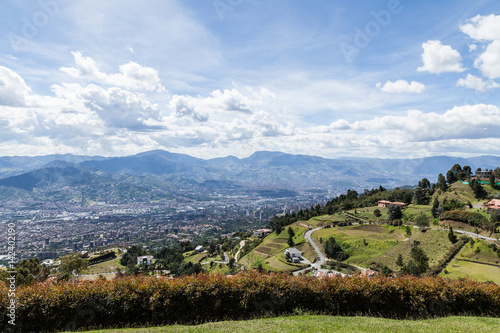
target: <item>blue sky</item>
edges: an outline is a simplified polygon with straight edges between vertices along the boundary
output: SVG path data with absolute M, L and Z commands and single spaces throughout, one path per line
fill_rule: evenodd
M 500 155 L 500 3 L 492 1 L 297 1 L 210 0 L 206 1 L 95 1 L 43 0 L 27 1 L 2 1 L 0 17 L 0 155 L 39 155 L 57 153 L 114 156 L 127 155 L 154 149 L 163 149 L 205 158 L 234 155 L 242 158 L 260 150 L 271 150 L 328 157 L 361 157 L 406 158 L 442 155 L 461 156 Z

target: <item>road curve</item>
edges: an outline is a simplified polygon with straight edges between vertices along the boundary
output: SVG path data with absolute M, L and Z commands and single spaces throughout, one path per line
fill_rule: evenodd
M 322 265 L 324 265 L 326 261 L 326 257 L 325 256 L 321 251 L 319 247 L 314 241 L 312 237 L 312 233 L 323 228 L 319 227 L 310 230 L 305 233 L 305 237 L 306 239 L 313 248 L 316 254 L 317 261 L 311 266 L 315 269 L 320 269 Z

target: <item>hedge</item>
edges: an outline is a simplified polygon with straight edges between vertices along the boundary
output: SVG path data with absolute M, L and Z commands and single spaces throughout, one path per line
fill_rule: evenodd
M 483 225 L 488 223 L 488 220 L 481 214 L 476 212 L 472 212 L 460 210 L 451 210 L 443 213 L 439 216 L 439 220 L 451 220 L 466 223 L 472 226 L 479 227 L 483 226 Z
M 500 317 L 500 287 L 492 283 L 481 283 L 471 280 L 444 279 L 439 277 L 382 277 L 364 278 L 359 276 L 326 278 L 298 277 L 276 273 L 267 275 L 254 272 L 248 272 L 231 277 L 204 274 L 173 279 L 166 279 L 154 277 L 131 277 L 110 281 L 89 281 L 39 284 L 24 287 L 16 291 L 18 302 L 16 312 L 16 327 L 7 323 L 7 289 L 4 285 L 0 289 L 1 316 L 4 320 L 1 325 L 0 331 L 33 332 L 133 326 L 149 326 L 182 323 L 188 324 L 231 319 L 245 319 L 291 313 L 297 308 L 308 311 L 334 315 L 367 315 L 394 318 L 417 318 L 453 315 L 471 315 Z

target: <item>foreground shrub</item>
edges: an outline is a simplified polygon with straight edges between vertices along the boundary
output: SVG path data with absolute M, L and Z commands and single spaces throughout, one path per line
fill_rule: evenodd
M 265 275 L 251 272 L 231 277 L 203 274 L 170 280 L 153 277 L 130 277 L 113 281 L 88 281 L 33 285 L 17 290 L 18 302 L 16 312 L 16 327 L 9 325 L 6 319 L 1 324 L 0 331 L 4 332 L 13 329 L 18 332 L 57 331 L 96 327 L 113 327 L 183 323 L 196 323 L 228 319 L 246 319 L 270 315 L 291 313 L 298 308 L 308 311 L 336 315 L 371 315 L 396 318 L 462 315 L 500 316 L 500 287 L 494 284 L 429 277 L 420 278 L 407 276 L 395 278 L 381 277 L 368 278 L 356 277 L 315 279 L 311 277 L 297 277 L 281 274 Z M 7 290 L 3 286 L 0 291 L 1 318 L 6 318 Z

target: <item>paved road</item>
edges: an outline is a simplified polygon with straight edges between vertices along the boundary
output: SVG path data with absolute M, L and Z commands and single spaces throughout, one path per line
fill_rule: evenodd
M 467 231 L 453 229 L 454 232 L 462 234 L 465 234 L 472 237 L 481 239 L 486 240 L 496 241 L 496 238 L 493 238 L 480 235 L 479 236 L 475 233 Z M 442 229 L 445 230 L 450 230 L 448 229 Z
M 329 269 L 322 269 L 321 266 L 325 264 L 326 260 L 325 255 L 321 251 L 318 245 L 314 241 L 312 237 L 312 233 L 323 228 L 319 227 L 310 230 L 305 233 L 305 238 L 313 248 L 316 255 L 316 259 L 317 259 L 315 263 L 311 264 L 311 266 L 305 269 L 293 272 L 294 275 L 299 275 L 310 270 L 314 270 L 321 271 L 326 273 L 331 272 L 329 273 L 334 273 L 343 276 L 347 275 L 346 274 Z M 302 261 L 306 263 L 310 263 L 305 257 Z
M 316 254 L 317 259 L 315 263 L 311 266 L 316 269 L 320 269 L 322 264 L 323 266 L 326 262 L 326 258 L 321 251 L 319 247 L 314 241 L 312 237 L 312 233 L 323 228 L 319 227 L 310 230 L 305 233 L 305 237 L 306 239 L 313 248 Z

